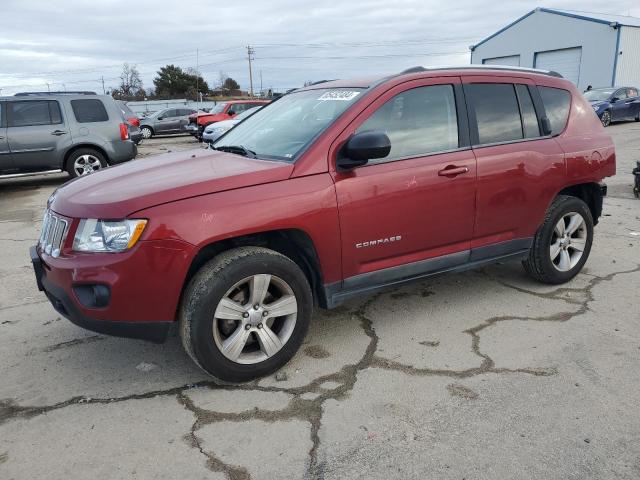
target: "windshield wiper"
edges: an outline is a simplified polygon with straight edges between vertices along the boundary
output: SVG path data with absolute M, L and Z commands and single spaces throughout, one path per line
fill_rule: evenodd
M 241 145 L 226 145 L 218 147 L 211 147 L 215 150 L 241 155 L 253 159 L 257 158 L 257 154 L 253 151 L 248 149 Z

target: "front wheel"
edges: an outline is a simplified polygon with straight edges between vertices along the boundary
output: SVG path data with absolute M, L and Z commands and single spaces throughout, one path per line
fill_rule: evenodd
M 153 131 L 150 127 L 146 126 L 144 126 L 141 128 L 141 132 L 144 139 L 150 139 L 153 135 Z
M 602 124 L 604 127 L 608 127 L 611 123 L 611 115 L 610 111 L 607 110 L 602 114 L 601 119 Z
M 589 255 L 593 239 L 593 221 L 591 213 L 585 202 L 578 198 L 569 196 L 559 195 L 551 205 L 543 223 L 536 234 L 528 257 L 523 263 L 525 270 L 535 279 L 543 283 L 556 284 L 567 282 L 580 272 Z
M 224 252 L 204 265 L 189 283 L 182 300 L 180 310 L 180 330 L 183 346 L 192 359 L 206 372 L 222 380 L 232 382 L 243 382 L 272 373 L 288 362 L 300 347 L 309 326 L 312 309 L 312 293 L 306 277 L 298 265 L 288 258 L 272 250 L 258 247 L 241 247 Z

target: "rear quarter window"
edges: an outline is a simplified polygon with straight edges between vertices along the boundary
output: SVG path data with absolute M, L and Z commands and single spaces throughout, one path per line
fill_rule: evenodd
M 71 100 L 71 104 L 77 123 L 85 123 L 104 122 L 109 120 L 107 112 L 101 100 L 97 99 L 84 99 L 80 100 Z
M 547 117 L 551 125 L 551 135 L 558 135 L 563 131 L 566 125 L 569 114 L 571 101 L 571 95 L 569 91 L 551 87 L 546 87 L 538 86 L 539 90 Z

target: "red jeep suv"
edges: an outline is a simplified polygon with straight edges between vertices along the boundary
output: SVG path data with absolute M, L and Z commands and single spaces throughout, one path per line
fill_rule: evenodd
M 310 86 L 285 95 L 236 126 L 213 144 L 214 149 L 172 153 L 113 167 L 63 185 L 48 200 L 39 244 L 30 250 L 37 281 L 57 311 L 76 324 L 97 332 L 163 341 L 170 326 L 177 322 L 185 350 L 202 369 L 225 381 L 244 381 L 274 372 L 297 353 L 309 326 L 314 305 L 330 309 L 350 298 L 439 273 L 464 270 L 497 261 L 520 260 L 533 279 L 557 285 L 574 277 L 587 261 L 606 189 L 601 179 L 615 173 L 615 148 L 591 107 L 574 86 L 554 72 L 475 66 L 451 69 L 412 69 L 389 77 L 334 81 Z

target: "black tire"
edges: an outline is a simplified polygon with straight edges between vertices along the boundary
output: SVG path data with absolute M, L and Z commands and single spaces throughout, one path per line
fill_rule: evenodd
M 108 165 L 106 160 L 102 153 L 94 149 L 88 148 L 81 148 L 72 152 L 67 159 L 65 167 L 66 170 L 72 178 L 82 176 L 107 167 Z M 84 157 L 94 164 L 91 171 L 87 171 L 87 173 L 80 173 L 77 167 Z
M 605 110 L 603 113 L 601 119 L 600 117 L 601 122 L 604 127 L 608 127 L 611 123 L 611 113 L 609 110 Z
M 149 139 L 153 137 L 154 136 L 154 132 L 152 128 L 146 125 L 143 125 L 140 129 L 142 133 L 143 139 Z
M 312 293 L 306 277 L 298 265 L 288 258 L 274 251 L 259 247 L 240 247 L 222 253 L 204 265 L 191 280 L 183 295 L 179 311 L 180 333 L 184 348 L 189 355 L 204 371 L 221 380 L 229 382 L 244 382 L 273 373 L 288 362 L 298 350 L 308 330 L 313 306 Z M 233 286 L 247 278 L 258 274 L 268 274 L 278 277 L 288 284 L 294 294 L 297 304 L 297 313 L 293 330 L 288 339 L 278 352 L 258 363 L 244 364 L 235 362 L 225 356 L 216 343 L 213 332 L 214 323 L 213 313 L 222 299 Z
M 559 195 L 553 202 L 548 211 L 542 224 L 536 234 L 528 257 L 522 264 L 529 275 L 540 282 L 550 284 L 559 284 L 567 282 L 577 275 L 583 267 L 589 255 L 593 239 L 593 219 L 589 208 L 584 201 L 576 197 Z M 550 249 L 554 233 L 554 229 L 562 217 L 572 213 L 579 213 L 584 220 L 586 231 L 585 245 L 579 260 L 573 267 L 566 271 L 560 271 L 555 265 L 551 258 Z

